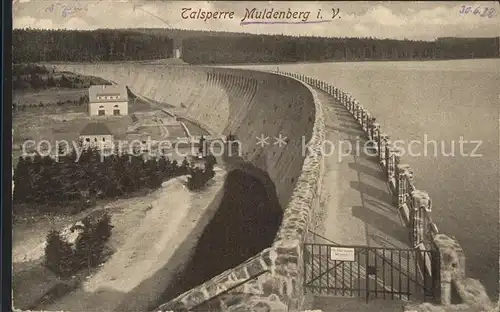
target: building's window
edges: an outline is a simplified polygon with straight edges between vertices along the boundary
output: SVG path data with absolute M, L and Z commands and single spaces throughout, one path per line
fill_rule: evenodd
M 105 142 L 105 138 L 103 136 L 102 141 Z
M 118 116 L 120 115 L 120 109 L 116 109 L 116 107 L 113 111 L 113 115 Z
M 86 140 L 85 138 L 86 142 L 90 142 L 90 138 L 86 138 Z
M 104 116 L 105 114 L 105 110 L 103 109 L 99 109 L 98 112 L 99 117 L 100 116 Z
M 94 142 L 97 142 L 97 138 L 94 138 Z

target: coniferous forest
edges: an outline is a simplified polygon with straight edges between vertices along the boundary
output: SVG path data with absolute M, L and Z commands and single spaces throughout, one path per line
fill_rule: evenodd
M 91 31 L 67 30 L 14 29 L 13 34 L 13 63 L 50 62 L 83 62 L 116 61 L 145 60 L 168 58 L 172 57 L 173 46 L 173 40 L 163 35 L 152 35 L 126 30 L 107 30 L 109 29 Z
M 47 62 L 86 62 L 148 60 L 168 58 L 172 57 L 174 48 L 182 49 L 182 59 L 189 64 L 309 62 L 330 61 L 397 60 L 426 60 L 449 59 L 488 58 L 499 57 L 499 38 L 439 38 L 434 41 L 427 41 L 363 38 L 300 37 L 292 36 L 183 30 L 177 29 L 134 29 L 120 30 L 102 29 L 91 31 L 15 29 L 13 33 L 13 63 Z
M 163 155 L 157 158 L 151 157 L 145 161 L 142 155 L 116 154 L 103 157 L 98 149 L 86 148 L 79 156 L 74 149 L 70 155 L 60 156 L 57 160 L 50 156 L 42 156 L 37 154 L 32 157 L 20 157 L 14 172 L 14 180 L 15 186 L 13 196 L 14 204 L 33 204 L 39 212 L 56 212 L 60 209 L 56 206 L 63 204 L 73 205 L 69 213 L 75 213 L 88 208 L 91 199 L 102 198 L 111 199 L 131 194 L 143 190 L 153 190 L 159 188 L 162 182 L 178 176 L 189 174 L 187 187 L 193 191 L 203 188 L 215 175 L 214 166 L 216 162 L 215 157 L 208 155 L 203 170 L 188 162 L 186 158 L 179 164 L 176 160 L 172 161 Z
M 50 209 L 50 204 L 74 203 L 87 198 L 114 198 L 146 189 L 157 189 L 163 181 L 178 176 L 188 174 L 190 167 L 186 159 L 180 164 L 165 157 L 158 158 L 151 158 L 144 162 L 143 156 L 135 155 L 115 154 L 110 156 L 102 157 L 99 151 L 95 149 L 84 149 L 79 158 L 75 150 L 69 155 L 60 157 L 57 161 L 53 157 L 36 155 L 32 157 L 21 157 L 14 171 L 14 181 L 15 185 L 13 197 L 14 203 L 41 204 L 37 206 L 41 209 L 46 206 Z M 75 210 L 81 210 L 87 207 L 75 207 Z

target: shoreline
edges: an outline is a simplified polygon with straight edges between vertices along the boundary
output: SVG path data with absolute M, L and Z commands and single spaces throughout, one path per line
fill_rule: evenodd
M 377 59 L 355 60 L 338 60 L 308 61 L 292 61 L 275 63 L 277 62 L 267 62 L 255 63 L 256 62 L 243 63 L 188 63 L 181 58 L 177 59 L 172 58 L 166 59 L 138 60 L 106 61 L 99 61 L 79 62 L 57 61 L 32 62 L 28 63 L 13 63 L 13 65 L 36 64 L 45 65 L 70 64 L 98 64 L 103 63 L 110 64 L 114 64 L 131 63 L 129 64 L 139 63 L 147 65 L 157 65 L 200 66 L 204 67 L 211 66 L 221 66 L 225 67 L 232 66 L 252 66 L 289 65 L 312 64 L 337 63 L 360 63 L 383 62 L 421 62 L 444 61 L 484 60 L 493 60 L 500 59 L 500 57 L 470 58 L 442 59 Z
M 500 59 L 500 57 L 495 58 L 475 58 L 453 59 L 424 59 L 420 60 L 414 59 L 399 59 L 359 60 L 336 60 L 314 61 L 304 61 L 290 62 L 274 63 L 270 62 L 256 63 L 236 63 L 224 64 L 220 63 L 208 64 L 189 64 L 187 65 L 200 66 L 215 66 L 220 67 L 243 66 L 269 66 L 274 65 L 278 66 L 283 65 L 298 65 L 334 63 L 361 63 L 384 62 L 420 62 L 443 61 L 453 61 L 476 60 L 493 60 Z

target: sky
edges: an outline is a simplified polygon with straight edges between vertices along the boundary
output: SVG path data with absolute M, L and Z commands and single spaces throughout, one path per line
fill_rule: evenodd
M 336 37 L 365 37 L 424 40 L 432 40 L 438 37 L 493 37 L 500 36 L 500 1 L 468 2 L 410 1 L 324 2 L 298 2 L 270 1 L 254 2 L 236 1 L 232 2 L 216 1 L 100 0 L 68 0 L 62 1 L 40 0 L 13 0 L 13 28 L 72 29 L 88 30 L 100 28 L 172 28 L 272 34 Z M 247 11 L 254 8 L 258 11 L 269 10 L 291 12 L 311 11 L 307 23 L 297 24 L 240 24 Z M 183 19 L 181 15 L 183 8 L 190 8 L 194 11 L 214 12 L 219 11 L 234 12 L 233 19 L 211 19 L 206 21 L 194 18 Z M 469 13 L 461 13 L 462 7 L 471 7 Z M 287 19 L 278 22 L 296 22 L 301 20 Z M 332 20 L 333 10 L 340 12 Z M 321 8 L 321 19 L 317 14 Z

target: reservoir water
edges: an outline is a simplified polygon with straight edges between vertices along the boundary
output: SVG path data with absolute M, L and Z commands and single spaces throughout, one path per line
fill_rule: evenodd
M 405 154 L 402 160 L 413 168 L 417 188 L 428 192 L 432 200 L 433 218 L 441 233 L 456 237 L 466 253 L 467 276 L 481 280 L 493 300 L 498 299 L 499 257 L 499 151 L 500 59 L 473 60 L 390 62 L 365 62 L 230 66 L 274 71 L 278 66 L 281 71 L 295 72 L 323 80 L 351 94 L 376 117 L 382 128 L 393 140 L 404 140 Z

